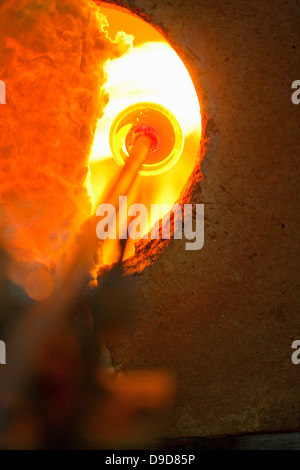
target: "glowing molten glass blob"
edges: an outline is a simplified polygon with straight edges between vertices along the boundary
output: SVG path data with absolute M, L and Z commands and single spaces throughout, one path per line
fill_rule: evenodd
M 134 36 L 134 47 L 119 59 L 108 61 L 106 68 L 108 80 L 106 86 L 110 99 L 97 129 L 90 161 L 91 178 L 90 180 L 94 203 L 100 199 L 106 187 L 120 170 L 119 166 L 128 154 L 128 147 L 118 152 L 111 152 L 110 132 L 116 117 L 120 116 L 130 108 L 134 109 L 142 103 L 154 103 L 172 115 L 181 131 L 184 140 L 180 158 L 168 165 L 157 165 L 156 169 L 148 167 L 146 162 L 137 178 L 133 191 L 129 194 L 128 204 L 141 203 L 148 207 L 149 219 L 143 222 L 142 231 L 144 235 L 148 233 L 154 220 L 157 220 L 167 212 L 177 200 L 196 164 L 201 136 L 201 116 L 198 98 L 189 73 L 180 58 L 159 32 L 146 22 L 120 9 L 104 8 L 103 12 L 107 15 L 110 34 L 122 30 Z M 110 264 L 114 259 L 113 249 L 104 251 L 104 263 Z M 125 258 L 134 253 L 134 243 L 128 239 Z M 151 204 L 163 204 L 164 208 L 155 215 L 154 210 L 150 211 Z M 122 136 L 126 135 L 128 129 L 124 128 Z
M 137 103 L 122 111 L 115 119 L 110 130 L 110 148 L 115 159 L 119 165 L 124 165 L 130 154 L 135 141 L 140 135 L 147 134 L 152 138 L 153 144 L 145 161 L 140 171 L 140 175 L 157 175 L 170 169 L 177 161 L 180 157 L 183 149 L 183 138 L 181 129 L 176 119 L 168 109 L 155 103 Z

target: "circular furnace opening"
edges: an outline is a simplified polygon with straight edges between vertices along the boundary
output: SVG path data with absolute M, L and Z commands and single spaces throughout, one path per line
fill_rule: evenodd
M 156 165 L 144 165 L 137 177 L 131 190 L 127 196 L 127 205 L 141 204 L 147 206 L 149 216 L 139 217 L 141 237 L 146 236 L 157 221 L 167 213 L 178 199 L 196 165 L 201 137 L 201 117 L 199 101 L 191 78 L 183 62 L 162 34 L 149 23 L 125 9 L 107 4 L 101 4 L 101 11 L 107 18 L 107 30 L 112 40 L 123 32 L 132 36 L 132 48 L 119 58 L 108 61 L 106 65 L 107 82 L 106 87 L 109 98 L 104 114 L 99 121 L 89 162 L 90 172 L 90 189 L 93 199 L 94 205 L 101 201 L 101 197 L 120 172 L 125 159 L 120 155 L 123 150 L 115 152 L 112 144 L 111 129 L 127 110 L 138 108 L 144 103 L 152 103 L 152 109 L 160 106 L 173 116 L 182 134 L 182 146 L 173 159 L 169 158 L 168 162 L 156 162 Z M 103 254 L 103 264 L 110 264 L 116 260 L 118 255 L 117 241 L 109 240 Z M 127 259 L 134 254 L 136 241 L 128 237 L 123 259 Z M 119 223 L 128 224 L 128 219 Z

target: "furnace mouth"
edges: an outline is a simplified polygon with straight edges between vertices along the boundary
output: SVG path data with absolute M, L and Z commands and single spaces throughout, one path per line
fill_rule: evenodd
M 148 134 L 152 140 L 152 147 L 136 178 L 132 189 L 128 195 L 128 205 L 141 204 L 148 208 L 148 218 L 141 222 L 141 240 L 133 242 L 128 239 L 123 261 L 134 255 L 140 242 L 144 242 L 152 227 L 170 211 L 172 207 L 180 198 L 199 162 L 199 152 L 202 133 L 201 112 L 198 96 L 191 77 L 184 63 L 163 35 L 149 22 L 126 9 L 102 3 L 100 7 L 108 22 L 108 31 L 110 35 L 125 33 L 133 36 L 133 47 L 128 53 L 117 59 L 109 61 L 106 66 L 107 80 L 106 88 L 109 98 L 105 112 L 99 123 L 90 160 L 90 187 L 94 201 L 100 201 L 111 181 L 115 180 L 130 156 L 131 151 L 137 138 L 142 134 Z M 104 252 L 104 265 L 111 265 L 117 258 L 111 255 Z M 130 221 L 122 221 L 125 225 Z

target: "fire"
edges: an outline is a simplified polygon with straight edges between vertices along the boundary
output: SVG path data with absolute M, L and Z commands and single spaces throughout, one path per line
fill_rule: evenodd
M 160 204 L 171 207 L 178 197 L 195 165 L 201 134 L 201 119 L 198 99 L 191 79 L 183 63 L 171 47 L 155 29 L 140 19 L 123 11 L 100 7 L 90 0 L 2 0 L 0 7 L 0 79 L 6 84 L 6 104 L 1 106 L 0 125 L 0 205 L 0 239 L 15 261 L 10 273 L 12 280 L 22 286 L 30 296 L 41 300 L 51 294 L 56 278 L 73 248 L 80 227 L 96 210 L 96 204 L 120 171 L 120 167 L 113 157 L 109 143 L 109 135 L 112 124 L 117 115 L 127 107 L 140 102 L 153 102 L 166 108 L 176 117 L 184 137 L 184 145 L 181 157 L 169 170 L 158 174 L 139 174 L 134 187 L 129 196 L 129 203 Z M 108 246 L 104 253 L 103 263 L 110 263 L 114 259 Z M 130 256 L 134 251 L 134 244 L 127 246 L 126 257 Z M 144 220 L 144 233 L 150 229 L 151 221 Z M 163 214 L 156 213 L 157 219 Z

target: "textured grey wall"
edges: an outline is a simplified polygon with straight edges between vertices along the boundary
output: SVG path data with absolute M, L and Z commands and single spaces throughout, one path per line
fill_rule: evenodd
M 207 136 L 210 140 L 202 166 L 204 181 L 196 181 L 189 195 L 193 202 L 205 203 L 205 243 L 202 251 L 190 252 L 184 250 L 184 241 L 172 241 L 155 262 L 140 274 L 131 276 L 130 281 L 137 294 L 134 310 L 136 314 L 118 335 L 111 338 L 109 343 L 115 361 L 126 368 L 166 366 L 176 375 L 178 384 L 178 394 L 172 420 L 165 432 L 168 436 L 203 435 L 300 428 L 300 367 L 291 363 L 291 342 L 300 337 L 299 306 L 299 184 L 299 132 L 300 108 L 291 103 L 291 83 L 299 77 L 299 49 L 300 2 L 293 0 L 227 0 L 179 1 L 129 0 L 123 3 L 145 15 L 159 27 L 180 54 L 192 74 L 207 121 Z

